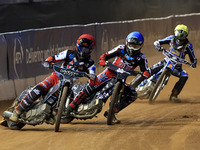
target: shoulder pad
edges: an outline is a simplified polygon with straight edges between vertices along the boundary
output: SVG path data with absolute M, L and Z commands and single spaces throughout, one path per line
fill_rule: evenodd
M 174 35 L 170 35 L 170 36 L 163 38 L 165 39 L 157 40 L 160 41 L 170 40 L 174 39 L 175 36 Z
M 122 49 L 124 49 L 125 45 L 119 45 L 117 46 L 111 50 L 107 52 L 109 53 L 107 54 L 110 54 Z

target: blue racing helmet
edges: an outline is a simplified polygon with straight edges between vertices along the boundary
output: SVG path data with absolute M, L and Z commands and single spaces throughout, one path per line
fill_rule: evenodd
M 142 48 L 144 41 L 143 35 L 139 32 L 132 32 L 127 36 L 126 41 L 127 52 L 130 57 L 133 57 L 139 53 L 141 48 Z

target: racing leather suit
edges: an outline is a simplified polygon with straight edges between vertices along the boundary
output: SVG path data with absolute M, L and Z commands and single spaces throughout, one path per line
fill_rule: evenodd
M 95 75 L 96 68 L 95 67 L 94 62 L 91 58 L 83 61 L 79 61 L 79 60 L 75 51 L 76 50 L 66 49 L 66 50 L 62 52 L 57 55 L 48 57 L 45 61 L 46 62 L 50 63 L 48 64 L 55 63 L 61 61 L 65 62 L 62 65 L 63 68 L 69 68 L 80 71 L 90 73 L 88 74 L 96 76 Z M 48 90 L 59 82 L 59 77 L 61 76 L 57 73 L 53 72 L 52 74 L 43 81 L 39 83 L 35 86 L 33 88 L 23 99 L 19 104 L 19 105 L 15 107 L 15 110 L 20 113 L 22 113 L 27 110 L 28 107 L 36 100 L 42 95 L 45 95 L 48 91 Z M 94 79 L 90 79 L 90 83 L 92 84 L 94 83 Z
M 189 57 L 193 68 L 196 68 L 197 60 L 194 54 L 193 47 L 191 43 L 190 43 L 187 38 L 186 40 L 182 46 L 181 48 L 177 45 L 175 41 L 175 36 L 173 35 L 171 35 L 163 39 L 157 41 L 155 41 L 160 43 L 157 43 L 161 45 L 166 44 L 170 45 L 169 46 L 169 50 L 171 53 L 172 54 L 181 58 L 185 59 L 186 53 Z M 184 86 L 188 78 L 188 73 L 184 70 L 182 69 L 182 65 L 177 65 L 175 69 L 173 70 L 172 75 L 173 75 L 179 78 L 178 82 L 175 85 L 172 91 L 171 96 L 173 96 L 177 97 L 180 93 Z M 151 67 L 150 70 L 151 75 L 155 74 L 161 70 L 165 65 L 167 61 L 165 57 L 164 59 Z M 159 51 L 159 48 L 155 45 L 158 49 Z
M 148 68 L 146 56 L 142 53 L 140 52 L 135 56 L 133 61 L 132 62 L 128 62 L 125 57 L 127 56 L 126 47 L 125 45 L 120 45 L 118 46 L 104 54 L 100 57 L 100 61 L 105 61 L 115 57 L 115 59 L 112 63 L 122 68 L 125 68 L 133 70 L 138 66 L 139 66 L 141 71 L 146 73 L 147 71 L 148 73 Z M 93 93 L 98 91 L 99 88 L 114 77 L 116 77 L 116 72 L 113 71 L 106 68 L 103 72 L 98 75 L 95 81 L 95 83 L 94 85 L 88 84 L 88 86 L 79 93 L 70 104 L 71 107 L 74 108 L 84 100 L 88 95 L 93 94 Z M 126 86 L 126 91 L 130 93 L 126 94 L 132 97 L 128 97 L 121 102 L 116 110 L 116 112 L 118 112 L 129 105 L 131 103 L 135 101 L 137 97 L 137 93 L 136 93 L 135 89 L 131 88 L 127 83 Z

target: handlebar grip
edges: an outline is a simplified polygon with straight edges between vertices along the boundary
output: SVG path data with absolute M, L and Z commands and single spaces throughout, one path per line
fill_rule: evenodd
M 163 51 L 161 52 L 166 51 L 166 49 L 162 47 L 161 48 L 160 52 L 161 51 Z

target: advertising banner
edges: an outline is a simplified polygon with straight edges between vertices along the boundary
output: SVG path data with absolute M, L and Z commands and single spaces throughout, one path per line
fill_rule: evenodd
M 5 35 L 8 45 L 8 54 L 9 76 L 8 74 L 9 79 L 19 79 L 23 78 L 34 77 L 40 75 L 46 74 L 53 71 L 53 70 L 49 69 L 45 69 L 42 65 L 42 64 L 47 57 L 56 55 L 62 51 L 66 49 L 74 49 L 76 45 L 76 41 L 80 34 L 90 32 L 90 34 L 95 33 L 94 27 L 89 26 L 84 29 L 82 27 L 78 28 L 73 27 L 65 28 L 60 28 L 41 30 L 32 30 L 20 32 L 16 32 L 11 34 L 7 34 Z

